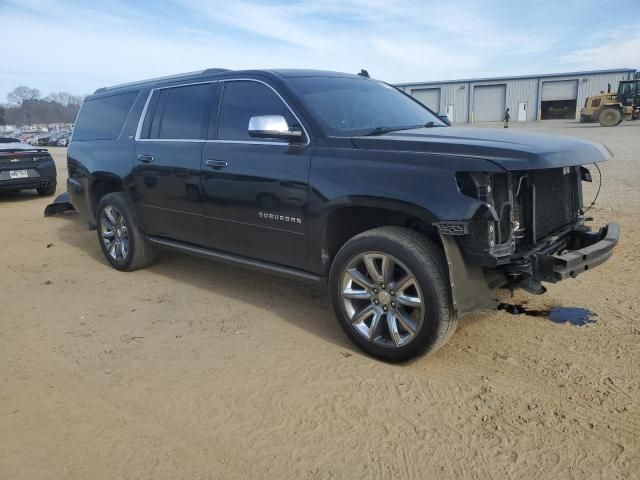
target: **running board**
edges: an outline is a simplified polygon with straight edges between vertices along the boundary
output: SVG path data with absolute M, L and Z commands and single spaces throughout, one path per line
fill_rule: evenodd
M 163 246 L 193 255 L 228 264 L 270 273 L 283 277 L 303 281 L 307 283 L 326 285 L 326 278 L 301 270 L 245 257 L 208 249 L 189 244 L 158 237 L 150 236 L 146 236 L 147 240 L 154 244 Z

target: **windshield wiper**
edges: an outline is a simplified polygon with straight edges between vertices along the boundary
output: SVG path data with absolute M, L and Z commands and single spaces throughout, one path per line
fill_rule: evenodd
M 362 136 L 372 136 L 381 135 L 394 131 L 394 129 L 389 127 L 381 126 L 377 126 L 379 127 L 376 127 L 372 130 L 368 132 L 363 134 Z
M 412 126 L 398 127 L 392 127 L 380 126 L 376 127 L 372 130 L 366 133 L 362 134 L 362 136 L 374 136 L 381 135 L 392 132 L 396 131 L 412 129 L 421 127 L 420 125 L 416 126 Z
M 432 121 L 430 121 L 423 125 L 424 128 L 440 127 L 444 125 L 437 124 Z

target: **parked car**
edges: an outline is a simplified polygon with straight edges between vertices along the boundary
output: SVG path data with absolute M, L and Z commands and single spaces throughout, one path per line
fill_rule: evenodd
M 401 361 L 438 348 L 450 338 L 461 315 L 489 304 L 497 287 L 522 288 L 537 295 L 545 292 L 543 282 L 555 283 L 591 270 L 611 257 L 620 229 L 612 223 L 592 233 L 582 212 L 582 182 L 591 180 L 584 165 L 610 159 L 608 148 L 588 141 L 513 131 L 451 127 L 418 101 L 389 85 L 373 79 L 333 72 L 284 70 L 239 72 L 211 69 L 205 72 L 100 89 L 83 103 L 68 150 L 68 197 L 81 215 L 97 227 L 97 238 L 107 261 L 117 270 L 132 271 L 151 264 L 159 246 L 327 286 L 335 314 L 346 334 L 367 353 L 388 361 Z
M 37 146 L 46 146 L 48 145 L 52 135 L 54 134 L 50 133 L 44 133 L 46 134 L 39 135 L 33 144 Z
M 57 176 L 55 164 L 48 150 L 35 148 L 11 138 L 0 138 L 0 191 L 17 191 L 31 189 L 36 189 L 41 196 L 52 196 L 56 192 Z
M 66 136 L 68 136 L 70 133 L 66 131 L 62 131 L 51 134 L 47 142 L 48 147 L 49 146 L 57 146 L 58 141 Z
M 27 143 L 31 145 L 38 146 L 46 146 L 47 141 L 50 137 L 50 133 L 39 133 L 35 135 L 34 135 L 29 139 Z
M 56 145 L 62 147 L 67 147 L 70 141 L 71 137 L 71 132 L 69 132 L 69 133 L 58 140 Z

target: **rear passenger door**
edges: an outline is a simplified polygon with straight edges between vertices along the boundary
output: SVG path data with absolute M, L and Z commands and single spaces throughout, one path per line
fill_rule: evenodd
M 202 150 L 205 140 L 216 83 L 209 82 L 152 89 L 146 109 L 146 114 L 138 130 L 133 174 L 136 190 L 136 202 L 145 233 L 197 244 L 205 244 L 205 225 L 203 217 L 203 197 L 201 189 L 200 168 Z

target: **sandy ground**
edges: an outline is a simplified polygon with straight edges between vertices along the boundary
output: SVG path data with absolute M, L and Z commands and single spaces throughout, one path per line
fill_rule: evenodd
M 30 193 L 0 195 L 0 479 L 81 479 L 424 478 L 487 479 L 517 478 L 640 479 L 639 324 L 638 281 L 640 277 L 640 124 L 626 124 L 609 129 L 565 121 L 515 127 L 604 141 L 617 156 L 603 167 L 604 183 L 594 222 L 619 221 L 624 235 L 613 259 L 597 270 L 553 287 L 541 298 L 518 293 L 512 302 L 528 302 L 529 307 L 570 306 L 588 308 L 597 314 L 596 322 L 582 327 L 498 311 L 467 316 L 448 345 L 435 354 L 398 367 L 370 359 L 353 348 L 335 322 L 324 293 L 292 282 L 168 252 L 149 269 L 124 275 L 106 266 L 95 236 L 76 216 L 42 218 L 43 207 L 50 201 Z M 64 191 L 65 150 L 53 149 L 60 169 L 59 192 Z

